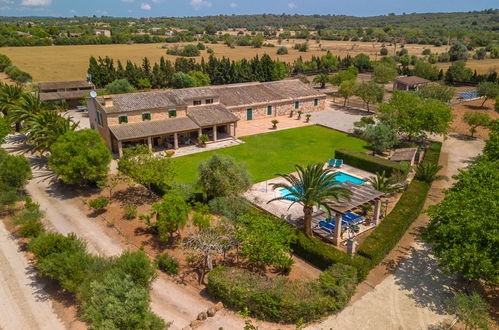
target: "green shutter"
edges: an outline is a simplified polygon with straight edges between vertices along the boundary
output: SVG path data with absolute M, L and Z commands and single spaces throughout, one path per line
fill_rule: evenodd
M 122 122 L 127 123 L 128 123 L 128 119 L 127 115 L 121 115 L 117 118 L 119 119 L 119 124 L 124 123 Z
M 268 106 L 267 109 L 267 113 L 268 115 L 272 115 L 272 106 Z
M 177 116 L 176 111 L 177 110 L 169 110 L 169 118 L 174 117 L 176 117 Z
M 318 98 L 315 98 L 314 101 L 314 106 L 318 106 Z
M 147 120 L 151 120 L 151 114 L 147 112 L 148 113 L 142 113 L 142 119 L 143 121 Z
M 247 109 L 247 120 L 252 120 L 253 115 L 252 117 L 253 112 L 251 111 L 253 111 L 252 108 L 248 108 L 250 109 Z
M 299 101 L 296 101 L 295 104 L 295 109 L 299 109 Z

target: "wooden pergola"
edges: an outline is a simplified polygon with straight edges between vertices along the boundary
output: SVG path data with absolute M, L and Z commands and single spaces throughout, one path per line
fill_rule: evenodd
M 337 224 L 334 229 L 333 243 L 337 246 L 340 244 L 342 223 L 341 215 L 350 212 L 363 205 L 370 203 L 374 203 L 374 222 L 376 225 L 379 220 L 381 212 L 381 199 L 385 194 L 376 190 L 369 184 L 363 184 L 361 185 L 345 182 L 343 186 L 351 191 L 352 193 L 349 198 L 341 198 L 337 201 L 332 200 L 328 202 L 328 204 L 332 210 L 340 214 L 337 220 L 336 218 Z

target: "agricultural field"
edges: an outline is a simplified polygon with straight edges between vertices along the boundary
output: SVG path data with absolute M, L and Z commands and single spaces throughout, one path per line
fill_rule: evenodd
M 468 60 L 467 62 L 467 66 L 473 70 L 476 70 L 478 74 L 486 74 L 490 72 L 490 71 L 495 71 L 499 72 L 499 59 L 485 59 L 483 60 Z M 439 69 L 443 69 L 446 70 L 453 63 L 437 63 L 436 65 Z
M 162 48 L 163 44 L 114 44 L 110 45 L 86 45 L 64 46 L 14 47 L 6 47 L 0 48 L 0 52 L 10 57 L 16 66 L 32 75 L 35 82 L 46 81 L 76 80 L 85 79 L 88 66 L 88 60 L 90 56 L 101 57 L 109 56 L 122 61 L 131 60 L 139 64 L 146 55 L 153 62 L 159 61 L 160 56 L 174 60 L 176 56 L 167 55 L 166 50 Z M 276 55 L 278 46 L 276 40 L 266 41 L 276 45 L 276 47 L 253 48 L 248 46 L 238 46 L 234 48 L 230 48 L 223 43 L 206 45 L 213 49 L 217 57 L 228 57 L 234 60 L 239 60 L 243 58 L 251 58 L 257 55 L 262 55 L 266 53 L 285 62 L 291 62 L 301 56 L 306 60 L 315 55 L 324 55 L 329 49 L 333 54 L 343 57 L 347 55 L 355 56 L 360 53 L 365 53 L 375 60 L 383 44 L 374 42 L 367 43 L 346 41 L 321 41 L 319 45 L 314 39 L 309 42 L 310 48 L 308 52 L 300 52 L 291 48 L 296 43 L 301 43 L 306 41 L 292 39 L 285 41 L 281 44 L 289 49 L 289 55 Z M 432 52 L 447 52 L 447 47 L 438 47 L 414 44 L 405 46 L 410 55 L 420 55 L 424 48 L 430 48 Z M 395 47 L 385 44 L 391 54 L 395 51 Z M 209 57 L 205 49 L 200 56 Z M 175 44 L 168 44 L 169 48 Z M 397 52 L 401 47 L 397 46 Z

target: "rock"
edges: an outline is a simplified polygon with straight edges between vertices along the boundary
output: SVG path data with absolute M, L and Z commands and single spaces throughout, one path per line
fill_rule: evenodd
M 198 320 L 202 321 L 207 319 L 207 317 L 208 317 L 206 312 L 202 312 L 198 314 L 197 319 Z
M 217 312 L 223 309 L 224 307 L 223 303 L 222 302 L 218 302 L 218 303 L 214 305 L 214 307 Z
M 209 308 L 207 311 L 207 315 L 208 317 L 212 317 L 216 314 L 217 310 L 213 307 Z
M 188 329 L 194 329 L 200 326 L 201 326 L 202 323 L 203 322 L 199 320 L 195 320 L 190 323 L 190 328 Z

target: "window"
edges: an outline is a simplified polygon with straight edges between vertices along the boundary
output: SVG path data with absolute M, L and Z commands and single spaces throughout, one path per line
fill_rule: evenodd
M 247 120 L 252 120 L 253 118 L 253 110 L 252 108 L 248 108 L 247 111 Z
M 168 114 L 169 118 L 176 117 L 177 115 L 176 110 L 174 109 L 172 109 L 168 111 Z
M 128 123 L 128 116 L 126 115 L 119 115 L 118 119 L 119 123 L 119 124 L 124 123 Z
M 318 98 L 315 98 L 314 101 L 314 106 L 318 106 L 319 101 Z
M 99 125 L 101 126 L 103 125 L 102 116 L 101 112 L 99 111 L 97 111 L 97 120 Z
M 267 115 L 272 115 L 272 106 L 268 106 L 267 109 Z
M 202 104 L 201 100 L 194 100 L 193 103 L 193 105 L 201 105 Z
M 151 113 L 149 112 L 146 112 L 142 113 L 142 119 L 143 121 L 147 120 L 151 120 Z
M 295 103 L 295 107 L 294 105 L 295 109 L 299 109 L 300 105 L 300 103 L 301 102 L 297 101 Z
M 212 99 L 206 99 L 205 102 L 207 104 L 213 104 L 214 100 Z

